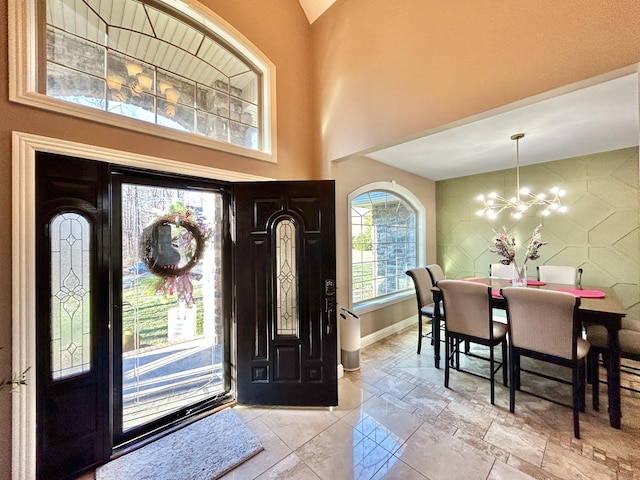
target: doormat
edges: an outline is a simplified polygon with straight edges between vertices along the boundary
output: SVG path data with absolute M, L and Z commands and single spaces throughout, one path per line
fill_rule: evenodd
M 209 416 L 130 453 L 116 459 L 96 469 L 96 480 L 139 480 L 143 479 L 164 480 L 209 480 L 216 479 L 263 450 L 261 443 L 232 409 L 226 409 Z

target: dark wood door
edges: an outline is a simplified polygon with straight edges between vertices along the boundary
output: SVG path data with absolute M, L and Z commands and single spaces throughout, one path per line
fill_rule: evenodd
M 333 181 L 240 183 L 234 185 L 236 228 L 235 274 L 236 278 L 235 298 L 237 338 L 237 398 L 239 403 L 267 405 L 324 406 L 337 405 L 337 352 L 335 290 L 335 189 Z
M 107 338 L 109 334 L 109 307 L 108 238 L 106 229 L 108 197 L 106 164 L 38 152 L 36 160 L 37 184 L 36 197 L 37 281 L 36 329 L 38 360 L 36 367 L 36 397 L 38 417 L 36 433 L 38 478 L 68 478 L 77 472 L 105 461 L 111 453 L 109 422 L 109 378 Z

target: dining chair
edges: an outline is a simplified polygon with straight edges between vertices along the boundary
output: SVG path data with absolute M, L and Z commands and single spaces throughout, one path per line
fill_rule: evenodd
M 427 272 L 428 270 L 432 282 L 434 286 L 440 281 L 446 279 L 446 275 L 445 275 L 443 270 L 439 264 L 431 264 L 426 266 Z M 444 305 L 441 305 L 442 318 L 444 321 Z M 465 354 L 469 352 L 469 347 L 468 342 L 465 350 Z M 436 364 L 438 364 L 439 353 L 436 353 Z
M 600 325 L 591 325 L 587 327 L 587 339 L 591 345 L 591 349 L 588 356 L 587 373 L 587 379 L 592 385 L 593 392 L 592 401 L 594 410 L 599 410 L 599 372 L 600 356 L 602 356 L 602 361 L 605 368 L 609 368 L 608 362 L 609 352 L 607 345 L 607 332 L 606 328 Z M 631 319 L 625 317 L 622 320 L 621 328 L 618 332 L 618 338 L 621 358 L 631 360 L 636 362 L 640 362 L 640 321 Z M 621 365 L 621 372 L 640 377 L 640 367 L 629 365 Z M 624 385 L 619 387 L 633 392 L 640 393 L 640 390 Z
M 454 366 L 456 370 L 484 378 L 487 378 L 469 370 L 460 370 L 460 348 L 461 342 L 480 344 L 489 347 L 489 358 L 468 352 L 473 357 L 488 360 L 490 364 L 490 395 L 491 405 L 495 400 L 495 374 L 501 367 L 503 371 L 503 384 L 507 387 L 507 373 L 506 369 L 507 353 L 507 324 L 493 321 L 491 307 L 491 287 L 480 283 L 458 280 L 442 280 L 437 283 L 437 287 L 441 290 L 446 317 L 445 328 L 445 387 L 449 388 L 450 367 Z M 496 361 L 493 348 L 498 345 L 502 345 L 502 358 L 500 362 Z
M 436 264 L 431 264 L 426 266 L 427 272 L 428 270 L 432 282 L 434 286 L 440 281 L 445 279 L 446 277 L 440 265 Z
M 427 323 L 431 323 L 433 330 L 434 305 L 432 289 L 433 285 L 430 274 L 425 267 L 410 269 L 405 272 L 412 280 L 415 288 L 418 307 L 418 343 L 417 354 L 421 353 L 422 338 L 431 338 L 433 344 L 433 338 L 432 331 L 423 335 L 423 326 L 425 318 L 429 319 Z M 443 313 L 441 308 L 441 315 L 443 318 Z
M 506 302 L 509 342 L 510 404 L 509 410 L 513 414 L 515 407 L 515 391 L 521 388 L 520 375 L 523 371 L 534 375 L 572 385 L 572 401 L 574 436 L 579 439 L 579 411 L 585 412 L 585 382 L 586 359 L 590 346 L 589 342 L 581 338 L 581 323 L 577 314 L 581 299 L 569 293 L 547 290 L 507 287 L 500 291 Z M 538 372 L 522 369 L 519 361 L 522 356 L 570 368 L 572 372 L 571 382 Z M 526 392 L 541 398 L 546 398 L 531 392 Z
M 581 280 L 583 269 L 571 266 L 549 265 L 539 265 L 537 268 L 537 280 L 549 283 L 575 285 L 581 286 Z
M 514 278 L 514 268 L 513 264 L 505 265 L 501 263 L 490 263 L 489 276 L 492 278 L 505 279 L 510 280 Z

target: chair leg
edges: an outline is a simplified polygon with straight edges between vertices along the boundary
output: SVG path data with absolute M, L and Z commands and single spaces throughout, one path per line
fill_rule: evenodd
M 586 361 L 582 361 L 579 365 L 578 378 L 580 388 L 579 389 L 579 409 L 583 414 L 586 410 L 586 374 L 585 370 L 586 366 Z
M 494 348 L 492 345 L 490 348 L 490 401 L 493 406 L 495 403 L 495 385 L 494 380 L 495 380 L 494 357 Z
M 423 335 L 423 320 L 422 315 L 419 311 L 418 316 L 418 341 L 417 354 L 421 354 L 421 347 Z
M 451 362 L 450 355 L 450 345 L 452 340 L 449 336 L 445 334 L 445 370 L 444 383 L 446 389 L 449 385 L 450 363 Z
M 515 379 L 514 381 L 515 375 L 515 356 L 512 349 L 510 349 L 509 360 L 509 374 L 511 381 L 509 384 L 509 411 L 514 414 L 515 404 Z
M 503 385 L 506 387 L 508 384 L 507 372 L 508 358 L 508 352 L 506 338 L 502 343 L 502 363 L 503 381 Z
M 590 377 L 592 388 L 592 405 L 594 410 L 597 411 L 599 410 L 599 353 L 591 351 L 588 355 L 588 361 L 589 365 L 588 370 L 590 370 Z
M 580 369 L 578 365 L 574 365 L 574 367 L 572 370 L 572 380 L 573 400 L 573 417 L 574 435 L 576 439 L 580 439 L 579 424 L 580 395 L 579 391 L 580 389 L 579 380 L 579 371 Z
M 515 354 L 514 363 L 514 375 L 512 378 L 512 382 L 513 382 L 516 389 L 520 390 L 521 385 L 520 376 L 521 378 L 520 365 L 520 356 L 519 354 Z

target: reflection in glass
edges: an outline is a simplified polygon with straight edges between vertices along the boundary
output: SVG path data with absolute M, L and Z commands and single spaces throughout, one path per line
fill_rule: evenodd
M 351 200 L 352 292 L 352 299 L 355 303 L 389 295 L 413 288 L 405 272 L 410 268 L 414 268 L 417 261 L 417 214 L 413 207 L 401 197 L 387 191 L 368 191 Z
M 169 11 L 135 0 L 120 0 L 107 4 L 90 0 L 46 0 L 46 94 L 51 97 L 183 131 L 205 135 L 216 140 L 256 149 L 260 148 L 260 99 L 261 77 L 239 54 L 231 52 L 214 35 L 183 21 Z M 215 122 L 207 121 L 207 114 L 217 115 Z
M 167 188 L 124 183 L 122 190 L 122 298 L 124 307 L 122 315 L 122 388 L 123 428 L 125 432 L 171 413 L 226 392 L 223 363 L 224 355 L 223 306 L 220 294 L 222 282 L 222 244 L 223 200 L 220 193 Z M 205 247 L 198 263 L 183 275 L 172 276 L 151 270 L 143 254 L 145 250 L 144 239 L 149 238 L 155 249 L 159 240 L 169 245 L 176 268 L 182 268 L 194 255 L 194 237 L 187 229 L 174 224 L 162 226 L 162 239 L 156 236 L 145 237 L 144 232 L 152 231 L 159 217 L 169 215 L 183 215 L 196 224 L 204 239 Z
M 91 369 L 91 331 L 90 274 L 91 270 L 90 257 L 90 225 L 86 218 L 76 213 L 69 212 L 56 215 L 50 223 L 50 254 L 51 316 L 50 320 L 51 336 L 51 373 L 54 380 L 80 374 Z

